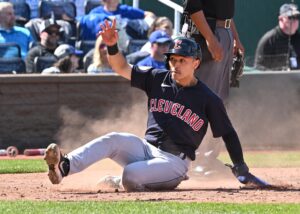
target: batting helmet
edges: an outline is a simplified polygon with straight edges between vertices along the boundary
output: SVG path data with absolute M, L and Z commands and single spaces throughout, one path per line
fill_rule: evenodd
M 201 61 L 202 55 L 202 54 L 200 46 L 192 39 L 184 37 L 178 37 L 174 39 L 172 44 L 169 49 L 168 52 L 164 53 L 167 57 L 168 59 L 170 55 L 175 54 L 185 56 L 189 56 L 200 59 Z

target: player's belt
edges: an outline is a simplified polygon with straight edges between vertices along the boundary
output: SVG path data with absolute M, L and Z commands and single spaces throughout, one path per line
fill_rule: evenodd
M 176 156 L 177 156 L 183 160 L 185 160 L 187 157 L 188 156 L 184 153 L 182 152 L 170 151 L 166 151 L 168 152 Z
M 179 153 L 181 154 L 177 155 L 179 157 L 183 160 L 188 156 L 184 153 Z
M 216 27 L 220 27 L 224 28 L 229 29 L 231 25 L 231 19 L 219 20 L 218 18 L 216 21 Z

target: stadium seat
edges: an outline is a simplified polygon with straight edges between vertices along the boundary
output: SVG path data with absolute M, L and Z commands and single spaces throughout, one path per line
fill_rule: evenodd
M 100 6 L 102 2 L 101 0 L 85 0 L 84 4 L 84 8 L 85 14 L 87 14 L 93 9 L 96 7 Z
M 138 51 L 127 55 L 126 58 L 126 59 L 128 63 L 133 65 L 137 64 L 137 63 L 150 55 L 151 54 L 145 51 Z
M 16 17 L 16 24 L 19 26 L 24 27 L 25 24 L 30 20 L 31 16 L 31 11 L 29 5 L 24 1 L 12 1 L 14 10 Z
M 129 41 L 129 42 L 127 50 L 127 54 L 130 54 L 135 52 L 140 51 L 140 50 L 142 47 L 148 40 L 132 39 L 130 40 Z
M 13 57 L 11 58 L 0 58 L 0 74 L 8 74 L 25 73 L 26 71 L 26 67 L 25 62 L 21 59 L 23 58 L 17 57 Z
M 16 43 L 0 43 L 0 57 L 3 58 L 12 57 L 10 56 L 19 57 L 20 59 L 21 55 L 21 50 L 20 46 Z
M 35 57 L 34 62 L 34 73 L 40 73 L 46 68 L 52 67 L 53 65 L 57 60 L 55 57 L 49 56 L 41 56 L 39 57 Z
M 90 50 L 94 48 L 95 44 L 96 41 L 92 40 L 80 40 L 82 41 L 77 41 L 76 44 L 76 49 L 82 50 L 84 55 L 90 51 Z
M 84 70 L 87 74 L 87 70 L 90 64 L 92 64 L 93 60 L 94 49 L 91 50 L 85 55 L 83 59 L 83 64 Z
M 74 3 L 69 1 L 53 1 L 55 2 L 42 0 L 39 3 L 39 17 L 42 18 L 50 18 L 51 14 L 52 10 L 53 11 L 56 19 L 63 19 L 62 15 L 64 14 L 66 15 L 73 20 L 75 20 L 76 16 L 76 7 Z

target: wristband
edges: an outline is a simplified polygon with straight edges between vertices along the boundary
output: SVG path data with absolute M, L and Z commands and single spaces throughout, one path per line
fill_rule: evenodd
M 117 43 L 115 45 L 111 46 L 107 46 L 107 50 L 109 55 L 116 55 L 119 51 Z

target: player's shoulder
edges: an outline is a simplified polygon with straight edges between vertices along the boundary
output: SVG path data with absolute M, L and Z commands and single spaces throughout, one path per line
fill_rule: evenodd
M 215 93 L 204 83 L 202 81 L 198 79 L 198 84 L 199 90 L 203 97 L 204 96 L 205 96 L 207 100 L 214 101 L 218 102 L 221 101 L 221 98 Z

